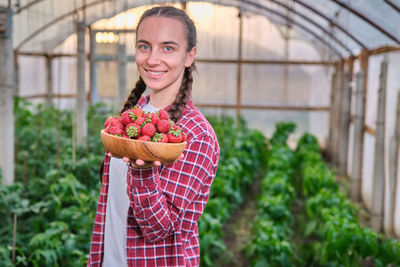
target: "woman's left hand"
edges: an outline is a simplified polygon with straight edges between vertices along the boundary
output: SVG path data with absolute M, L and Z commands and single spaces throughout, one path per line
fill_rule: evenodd
M 129 158 L 125 157 L 123 157 L 123 161 L 129 163 L 135 168 L 141 169 L 144 168 L 149 168 L 161 166 L 161 162 L 159 161 L 143 161 L 142 159 L 130 160 Z M 184 154 L 182 153 L 174 162 L 174 163 L 184 158 Z

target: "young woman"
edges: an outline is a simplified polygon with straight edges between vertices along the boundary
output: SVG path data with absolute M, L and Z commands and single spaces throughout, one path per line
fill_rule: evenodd
M 180 158 L 174 164 L 162 165 L 158 162 L 144 164 L 140 158 L 131 164 L 106 154 L 103 166 L 103 181 L 94 226 L 88 265 L 95 266 L 198 266 L 200 262 L 199 236 L 197 222 L 203 212 L 207 202 L 211 185 L 216 173 L 219 156 L 219 145 L 212 127 L 192 102 L 191 94 L 196 46 L 196 30 L 192 20 L 181 10 L 167 6 L 148 9 L 140 19 L 137 27 L 136 48 L 136 61 L 140 77 L 123 107 L 122 112 L 137 105 L 146 111 L 152 112 L 164 108 L 171 117 L 187 134 L 187 146 Z M 148 96 L 141 96 L 147 87 L 150 92 Z

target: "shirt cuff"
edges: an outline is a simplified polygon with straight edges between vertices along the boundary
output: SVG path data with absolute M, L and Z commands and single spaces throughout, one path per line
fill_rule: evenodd
M 131 167 L 129 167 L 129 168 L 131 175 L 131 182 L 132 186 L 139 187 L 146 187 L 150 189 L 151 187 L 155 187 L 158 183 L 159 181 L 159 177 L 158 173 L 159 173 L 158 167 L 149 168 L 143 169 L 138 169 Z

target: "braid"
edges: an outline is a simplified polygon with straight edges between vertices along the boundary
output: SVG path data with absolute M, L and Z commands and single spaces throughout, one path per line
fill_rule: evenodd
M 168 111 L 170 117 L 174 122 L 178 121 L 184 109 L 186 104 L 189 100 L 191 95 L 193 79 L 192 73 L 195 68 L 194 64 L 190 67 L 186 67 L 184 72 L 184 76 L 182 82 L 182 84 L 176 97 L 174 102 L 172 103 L 170 108 Z
M 121 110 L 121 114 L 125 111 L 131 108 L 135 105 L 136 105 L 141 96 L 145 90 L 146 89 L 146 85 L 141 77 L 139 77 L 139 79 L 136 84 L 134 90 L 133 88 L 123 107 Z

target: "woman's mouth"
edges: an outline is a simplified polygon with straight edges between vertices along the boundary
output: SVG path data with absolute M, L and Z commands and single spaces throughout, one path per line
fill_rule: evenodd
M 161 78 L 166 72 L 167 71 L 158 71 L 150 70 L 146 70 L 146 71 L 148 74 L 150 78 L 157 79 Z

